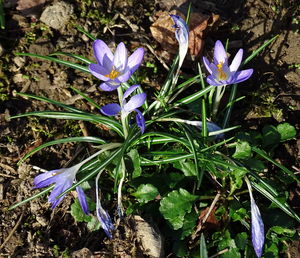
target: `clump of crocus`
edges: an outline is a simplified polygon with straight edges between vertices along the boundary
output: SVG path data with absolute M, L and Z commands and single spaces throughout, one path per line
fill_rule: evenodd
M 93 44 L 93 49 L 97 64 L 89 64 L 89 71 L 96 77 L 104 82 L 100 84 L 100 88 L 105 91 L 110 91 L 114 90 L 120 86 L 120 84 L 126 82 L 131 76 L 138 68 L 143 60 L 144 52 L 144 48 L 139 48 L 135 50 L 133 54 L 128 57 L 127 49 L 122 41 L 117 47 L 114 55 L 106 44 L 106 43 L 101 40 L 96 40 Z
M 173 20 L 175 24 L 172 26 L 176 29 L 175 34 L 175 36 L 179 44 L 179 66 L 180 68 L 186 55 L 188 50 L 189 40 L 189 29 L 186 23 L 180 16 L 176 15 L 170 15 Z
M 206 57 L 203 57 L 203 61 L 206 68 L 210 74 L 207 78 L 208 83 L 213 86 L 222 86 L 226 85 L 239 83 L 244 81 L 248 79 L 253 73 L 253 69 L 249 69 L 238 71 L 242 61 L 243 53 L 243 49 L 241 49 L 237 52 L 229 67 L 228 64 L 228 59 L 226 51 L 222 43 L 218 40 L 215 44 L 214 53 L 214 60 L 211 64 Z
M 65 194 L 59 198 L 56 198 L 62 193 L 69 188 L 70 188 L 75 180 L 76 174 L 82 165 L 81 163 L 69 168 L 63 168 L 55 170 L 48 171 L 41 174 L 35 177 L 34 182 L 35 188 L 42 188 L 50 185 L 55 184 L 54 188 L 47 200 L 52 204 L 52 208 L 54 208 L 62 201 L 65 196 Z M 85 195 L 81 187 L 77 185 L 76 190 L 78 194 L 78 198 L 83 211 L 85 214 L 89 214 L 88 206 Z
M 139 107 L 143 105 L 146 99 L 146 94 L 144 93 L 137 94 L 131 97 L 129 101 L 127 103 L 126 99 L 141 85 L 134 85 L 130 87 L 124 92 L 124 93 L 121 104 L 121 107 L 119 104 L 115 103 L 108 104 L 102 107 L 100 110 L 103 114 L 110 116 L 114 116 L 121 112 L 121 116 L 123 117 L 127 117 L 130 113 L 134 111 L 137 113 L 136 116 L 136 122 L 142 133 L 144 133 L 145 127 L 145 120 L 143 115 L 141 111 L 137 109 Z

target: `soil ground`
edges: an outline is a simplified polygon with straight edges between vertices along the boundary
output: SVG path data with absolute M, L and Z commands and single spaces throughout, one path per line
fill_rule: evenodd
M 86 146 L 71 144 L 50 147 L 36 154 L 19 167 L 16 162 L 32 149 L 48 141 L 68 136 L 91 135 L 95 129 L 86 124 L 75 122 L 29 118 L 9 120 L 9 116 L 31 111 L 44 110 L 56 110 L 55 106 L 15 96 L 15 92 L 25 92 L 47 97 L 87 110 L 92 111 L 92 107 L 88 106 L 69 87 L 74 86 L 84 92 L 101 105 L 116 100 L 117 96 L 113 94 L 99 91 L 97 87 L 98 82 L 88 75 L 57 64 L 32 58 L 16 56 L 15 52 L 27 52 L 45 55 L 58 51 L 83 55 L 93 60 L 90 40 L 76 29 L 75 25 L 79 25 L 92 34 L 114 46 L 116 42 L 124 41 L 130 50 L 142 45 L 147 51 L 144 66 L 146 88 L 151 89 L 159 87 L 162 75 L 151 74 L 152 70 L 146 67 L 146 62 L 154 63 L 163 72 L 163 67 L 146 45 L 151 45 L 151 49 L 158 52 L 161 46 L 151 37 L 150 28 L 155 12 L 167 7 L 150 0 L 84 1 L 71 0 L 65 1 L 73 5 L 74 11 L 68 24 L 60 30 L 48 28 L 39 21 L 39 15 L 27 16 L 17 10 L 15 5 L 6 6 L 6 29 L 0 32 L 0 43 L 4 50 L 0 58 L 0 199 L 1 206 L 0 218 L 0 257 L 54 257 L 69 254 L 73 257 L 88 257 L 93 254 L 97 257 L 135 257 L 147 257 L 134 251 L 136 242 L 134 234 L 113 245 L 101 231 L 89 232 L 84 224 L 76 223 L 68 211 L 73 198 L 70 194 L 59 207 L 52 212 L 45 196 L 11 211 L 6 211 L 9 206 L 30 196 L 38 191 L 32 189 L 33 177 L 39 173 L 37 167 L 49 170 L 65 166 L 73 158 L 73 154 L 82 152 Z M 249 64 L 255 71 L 254 75 L 246 85 L 240 85 L 238 94 L 246 96 L 245 100 L 238 103 L 233 118 L 233 123 L 240 124 L 246 128 L 259 129 L 266 124 L 276 124 L 285 121 L 300 129 L 300 33 L 300 9 L 298 1 L 270 0 L 226 1 L 210 0 L 212 1 L 196 1 L 195 8 L 203 13 L 220 15 L 218 23 L 204 35 L 205 52 L 212 48 L 217 39 L 230 41 L 229 52 L 234 53 L 241 47 L 249 54 L 275 35 L 279 35 L 277 39 Z M 300 140 L 299 138 L 277 148 L 275 158 L 290 169 L 299 173 L 300 161 Z M 286 252 L 293 257 L 299 257 L 299 242 L 294 242 Z M 291 190 L 291 196 L 299 196 L 299 186 Z M 109 131 L 101 132 L 101 137 L 109 138 Z M 293 207 L 299 210 L 299 202 L 294 201 Z M 124 222 L 123 228 L 130 228 L 130 223 Z M 171 1 L 179 5 L 185 1 Z M 49 0 L 46 5 L 52 4 Z

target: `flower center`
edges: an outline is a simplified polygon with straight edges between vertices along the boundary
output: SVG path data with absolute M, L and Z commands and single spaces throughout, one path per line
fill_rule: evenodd
M 114 67 L 113 67 L 110 73 L 104 76 L 110 78 L 112 80 L 113 80 L 118 77 L 119 73 Z
M 225 63 L 221 62 L 218 64 L 217 65 L 217 70 L 219 74 L 219 80 L 225 80 L 228 78 L 228 74 L 227 76 L 226 72 L 223 71 L 223 64 Z

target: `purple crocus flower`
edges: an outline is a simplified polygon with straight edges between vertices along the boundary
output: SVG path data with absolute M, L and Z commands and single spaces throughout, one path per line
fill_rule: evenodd
M 66 196 L 64 195 L 59 198 L 56 198 L 66 190 L 71 187 L 75 179 L 76 174 L 82 164 L 81 163 L 69 168 L 63 168 L 55 170 L 48 171 L 41 174 L 35 177 L 34 182 L 34 188 L 42 188 L 50 185 L 55 184 L 54 188 L 47 200 L 52 204 L 52 208 L 55 208 L 63 199 Z M 78 194 L 78 198 L 81 206 L 84 213 L 88 215 L 89 213 L 88 206 L 85 195 L 81 187 L 77 185 L 76 190 Z
M 126 98 L 130 96 L 133 91 L 141 85 L 134 85 L 130 87 L 124 92 L 124 93 L 122 101 L 122 107 L 118 104 L 114 103 L 108 104 L 102 107 L 100 110 L 103 114 L 110 116 L 114 116 L 120 112 L 121 110 L 122 116 L 126 117 L 128 115 L 133 111 L 137 112 L 136 117 L 136 122 L 142 133 L 144 133 L 145 129 L 145 120 L 143 115 L 141 111 L 137 109 L 139 107 L 143 105 L 146 99 L 146 94 L 142 93 L 132 96 L 128 102 L 127 103 Z
M 188 50 L 189 38 L 189 29 L 186 23 L 180 16 L 176 15 L 170 15 L 173 20 L 174 24 L 175 23 L 173 26 L 176 30 L 175 32 L 175 36 L 179 44 L 179 66 L 180 68 L 186 55 Z
M 100 84 L 100 88 L 105 91 L 110 91 L 114 90 L 120 86 L 120 84 L 126 82 L 130 77 L 137 69 L 140 65 L 143 59 L 144 53 L 144 48 L 137 48 L 132 55 L 128 57 L 127 49 L 122 41 L 117 47 L 114 55 L 106 44 L 106 43 L 101 40 L 96 40 L 93 44 L 94 53 L 97 63 L 97 64 L 89 64 L 89 70 L 91 73 L 93 75 L 104 82 Z
M 264 234 L 264 226 L 258 206 L 256 204 L 251 191 L 249 191 L 251 204 L 251 225 L 252 241 L 255 252 L 258 258 L 260 258 L 262 254 L 263 247 L 265 239 Z
M 99 190 L 98 184 L 99 178 L 102 172 L 102 170 L 97 176 L 95 180 L 96 184 L 96 211 L 97 217 L 99 221 L 101 224 L 101 226 L 105 232 L 107 236 L 111 239 L 112 239 L 112 231 L 115 229 L 111 219 L 108 213 L 108 212 L 105 211 L 101 205 L 101 202 L 99 196 Z
M 99 198 L 97 198 L 96 209 L 97 217 L 98 219 L 101 224 L 101 226 L 105 232 L 107 236 L 111 239 L 112 239 L 112 231 L 115 229 L 111 219 L 109 215 L 103 208 L 101 205 Z
M 228 64 L 228 59 L 227 54 L 224 47 L 222 43 L 218 40 L 215 44 L 214 53 L 214 60 L 211 64 L 206 57 L 203 57 L 203 61 L 206 68 L 210 74 L 207 78 L 208 83 L 213 86 L 219 86 L 239 83 L 244 81 L 248 79 L 253 73 L 253 69 L 249 69 L 238 71 L 238 69 L 242 61 L 243 53 L 243 49 L 240 49 L 235 56 L 229 67 Z

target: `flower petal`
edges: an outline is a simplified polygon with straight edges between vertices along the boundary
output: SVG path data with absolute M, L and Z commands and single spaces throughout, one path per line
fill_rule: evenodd
M 220 86 L 224 84 L 216 80 L 214 76 L 213 75 L 209 75 L 211 76 L 208 76 L 206 80 L 209 85 L 216 86 Z
M 207 70 L 211 75 L 212 73 L 212 71 L 210 67 L 210 63 L 206 57 L 203 57 L 203 62 Z
M 87 202 L 86 197 L 83 190 L 79 185 L 78 187 L 77 185 L 76 190 L 78 194 L 78 199 L 80 204 L 83 211 L 86 215 L 89 215 L 89 210 Z
M 128 57 L 127 50 L 124 43 L 122 41 L 117 47 L 114 57 L 113 62 L 113 64 L 115 68 L 118 72 L 123 72 L 127 66 L 127 59 Z
M 102 107 L 100 110 L 103 114 L 109 116 L 113 116 L 117 114 L 121 111 L 121 108 L 119 104 L 113 103 L 112 104 L 108 104 Z
M 105 82 L 101 84 L 100 83 L 100 88 L 104 91 L 112 91 L 118 88 L 120 85 L 119 83 L 115 83 L 112 81 L 107 81 L 109 82 Z
M 131 112 L 137 108 L 143 105 L 146 99 L 146 93 L 142 93 L 140 94 L 139 94 L 132 96 L 130 100 L 125 104 L 123 108 L 126 112 L 130 113 Z
M 140 128 L 142 134 L 144 133 L 145 129 L 145 120 L 143 115 L 142 112 L 137 109 L 134 110 L 137 112 L 136 119 L 137 126 Z
M 123 100 L 127 98 L 136 88 L 140 87 L 140 85 L 133 85 L 131 86 L 125 91 L 123 96 Z
M 217 125 L 216 124 L 211 122 L 207 122 L 207 126 L 208 132 L 216 132 L 220 130 L 222 130 L 222 128 L 221 128 Z M 216 139 L 220 139 L 224 138 L 224 133 L 220 133 L 218 134 L 214 134 L 214 135 Z
M 127 66 L 128 66 L 131 73 L 132 74 L 137 70 L 141 63 L 143 59 L 144 55 L 144 48 L 138 48 L 132 53 L 128 59 L 128 62 Z
M 262 254 L 263 247 L 265 239 L 264 234 L 264 225 L 261 216 L 260 212 L 251 193 L 250 195 L 251 207 L 251 225 L 252 241 L 255 252 L 258 258 L 260 258 Z
M 48 171 L 38 175 L 34 178 L 34 188 L 42 188 L 51 184 L 52 184 L 56 182 L 56 177 L 52 175 L 59 171 L 60 170 L 51 170 L 53 171 Z
M 119 75 L 114 81 L 118 83 L 122 83 L 127 81 L 130 77 L 132 73 L 131 72 L 129 69 L 127 70 L 126 70 L 122 73 L 124 74 Z
M 53 209 L 62 201 L 65 196 L 65 195 L 57 199 L 57 197 L 67 189 L 71 187 L 73 182 L 74 181 L 68 180 L 64 181 L 60 181 L 56 182 L 55 186 L 50 195 L 48 198 L 48 200 L 52 205 L 52 209 Z
M 227 54 L 223 45 L 219 39 L 218 41 L 216 41 L 214 49 L 214 63 L 217 64 L 221 63 L 222 62 L 223 64 L 227 64 Z
M 176 38 L 179 43 L 179 45 L 184 44 L 188 44 L 189 36 L 189 29 L 185 21 L 181 17 L 177 15 L 172 15 L 172 14 L 170 15 L 174 22 L 175 23 L 174 28 L 176 28 L 175 35 Z
M 103 81 L 107 81 L 111 79 L 110 78 L 105 76 L 106 75 L 110 73 L 110 70 L 109 70 L 104 67 L 97 64 L 90 64 L 88 68 L 89 68 L 90 73 L 99 79 Z
M 229 66 L 231 72 L 236 72 L 238 69 L 242 61 L 243 55 L 243 49 L 240 49 L 235 56 L 230 66 L 230 68 Z
M 105 232 L 107 236 L 111 239 L 112 237 L 112 231 L 114 230 L 114 226 L 109 215 L 102 207 L 100 203 L 100 200 L 98 200 L 97 203 L 96 211 L 98 220 L 101 224 L 101 226 Z
M 95 40 L 93 44 L 94 54 L 98 64 L 99 64 L 105 67 L 109 70 L 111 70 L 113 65 L 113 59 L 114 57 L 111 51 L 105 42 L 101 40 Z
M 231 84 L 239 83 L 244 81 L 251 77 L 252 73 L 253 73 L 253 69 L 246 69 L 248 70 L 244 70 L 236 72 L 231 82 Z

